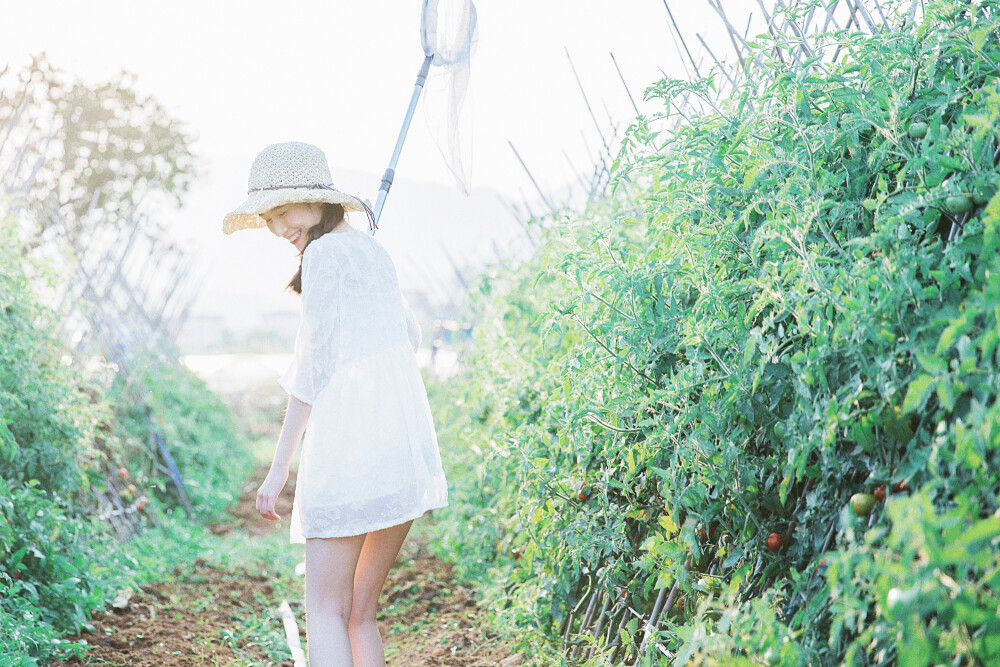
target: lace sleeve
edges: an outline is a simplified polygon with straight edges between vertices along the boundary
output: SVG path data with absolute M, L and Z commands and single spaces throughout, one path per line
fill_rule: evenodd
M 339 310 L 340 306 L 341 278 L 337 260 L 320 249 L 313 250 L 314 242 L 303 255 L 302 270 L 302 312 L 296 339 L 293 359 L 287 370 L 279 380 L 279 384 L 289 393 L 305 403 L 312 405 L 318 395 L 327 385 L 336 369 L 340 338 Z
M 422 339 L 422 330 L 416 317 L 409 305 L 404 295 L 402 298 L 406 319 L 407 334 L 411 345 L 415 352 L 418 350 Z

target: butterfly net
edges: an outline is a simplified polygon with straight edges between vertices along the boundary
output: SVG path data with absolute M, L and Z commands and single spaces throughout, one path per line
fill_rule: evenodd
M 467 195 L 469 191 L 471 162 L 471 114 L 462 114 L 469 88 L 471 55 L 475 48 L 477 37 L 477 14 L 472 0 L 424 0 L 421 23 L 421 40 L 425 56 L 431 59 L 431 69 L 424 88 L 424 115 L 431 135 L 458 187 Z

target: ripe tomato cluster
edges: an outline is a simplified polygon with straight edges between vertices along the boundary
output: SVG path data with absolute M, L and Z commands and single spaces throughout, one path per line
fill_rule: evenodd
M 135 500 L 134 507 L 139 512 L 144 512 L 148 505 L 149 500 L 146 495 L 141 495 Z M 118 477 L 124 482 L 129 482 L 131 475 L 128 469 L 124 467 L 119 467 L 116 472 Z M 134 496 L 138 490 L 134 483 L 128 483 L 124 490 L 124 494 L 128 496 Z

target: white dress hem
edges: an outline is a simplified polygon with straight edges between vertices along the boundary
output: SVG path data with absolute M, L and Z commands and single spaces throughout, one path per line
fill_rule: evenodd
M 363 532 L 351 532 L 342 534 L 335 531 L 331 534 L 303 536 L 301 540 L 293 538 L 290 539 L 290 543 L 296 543 L 303 544 L 309 539 L 323 539 L 358 536 L 399 525 L 408 521 L 415 520 L 422 517 L 429 512 L 435 509 L 440 509 L 448 505 L 447 499 L 443 503 L 435 504 L 419 511 L 415 513 L 409 513 L 402 518 L 383 521 L 372 524 L 372 526 Z

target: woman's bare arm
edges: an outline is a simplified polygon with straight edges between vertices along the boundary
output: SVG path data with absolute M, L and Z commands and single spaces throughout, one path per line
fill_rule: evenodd
M 285 417 L 271 466 L 267 476 L 258 490 L 256 505 L 258 511 L 264 518 L 277 521 L 281 519 L 274 511 L 277 498 L 287 481 L 291 459 L 302 437 L 311 412 L 311 406 L 290 395 Z

